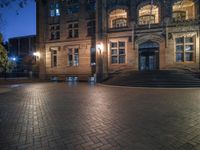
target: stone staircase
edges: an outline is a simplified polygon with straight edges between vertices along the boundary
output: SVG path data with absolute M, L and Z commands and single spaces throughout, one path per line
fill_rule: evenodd
M 109 78 L 105 81 L 103 82 L 104 84 L 113 85 L 123 86 L 142 87 L 174 87 L 174 88 L 178 87 L 182 88 L 193 87 L 200 87 L 200 79 L 197 74 L 188 71 L 180 70 L 161 70 L 157 71 L 145 71 L 147 72 L 132 71 L 122 72 L 118 74 L 111 74 Z

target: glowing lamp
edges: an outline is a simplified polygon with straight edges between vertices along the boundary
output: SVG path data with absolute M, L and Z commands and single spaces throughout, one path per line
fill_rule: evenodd
M 103 43 L 100 43 L 96 45 L 97 50 L 101 52 L 103 49 Z
M 37 57 L 40 57 L 40 53 L 38 52 L 34 52 L 33 55 Z

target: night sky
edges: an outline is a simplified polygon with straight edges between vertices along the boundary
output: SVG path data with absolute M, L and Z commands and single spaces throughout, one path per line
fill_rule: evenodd
M 9 40 L 7 39 L 13 37 L 29 35 L 36 34 L 36 7 L 34 1 L 29 1 L 29 2 L 25 8 L 19 9 L 17 4 L 13 4 L 11 7 L 3 8 L 0 9 L 0 13 L 2 14 L 3 21 L 1 21 L 0 28 L 0 32 L 2 32 L 4 37 L 4 41 L 5 41 Z M 20 11 L 17 11 L 18 10 Z

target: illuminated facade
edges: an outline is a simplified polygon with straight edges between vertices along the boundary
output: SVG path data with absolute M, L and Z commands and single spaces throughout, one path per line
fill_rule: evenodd
M 199 16 L 200 12 L 199 7 L 199 0 L 133 0 L 61 0 L 52 0 L 44 1 L 37 1 L 37 36 L 38 50 L 41 55 L 40 60 L 40 71 L 41 77 L 46 77 L 57 76 L 64 78 L 71 75 L 86 79 L 95 73 L 101 79 L 105 78 L 111 73 L 121 70 L 136 70 L 145 71 L 168 69 L 185 69 L 198 70 L 200 62 L 200 45 L 200 31 Z

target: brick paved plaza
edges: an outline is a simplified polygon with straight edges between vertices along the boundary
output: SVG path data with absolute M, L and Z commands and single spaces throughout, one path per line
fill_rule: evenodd
M 93 149 L 106 149 L 121 150 L 125 149 L 136 150 L 200 150 L 200 89 L 153 89 L 131 88 L 105 87 L 100 85 L 95 86 L 91 86 L 85 83 L 80 83 L 77 85 L 70 85 L 63 83 L 36 83 L 34 84 L 27 84 L 16 87 L 11 90 L 0 94 L 0 150 L 9 149 L 14 150 L 18 149 L 29 150 L 62 150 L 84 149 L 88 150 Z

